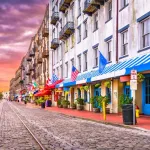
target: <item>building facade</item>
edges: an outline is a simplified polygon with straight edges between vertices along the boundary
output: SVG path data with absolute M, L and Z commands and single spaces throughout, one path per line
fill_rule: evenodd
M 149 58 L 148 54 L 150 49 L 150 10 L 149 12 L 150 4 L 147 0 L 138 1 L 126 0 L 59 0 L 50 1 L 50 29 L 49 27 L 51 45 L 50 54 L 53 57 L 50 61 L 50 76 L 54 73 L 60 78 L 64 79 L 63 83 L 56 86 L 64 89 L 68 88 L 69 94 L 67 98 L 72 104 L 76 98 L 81 97 L 86 101 L 85 110 L 91 110 L 91 106 L 89 106 L 90 97 L 97 95 L 110 96 L 110 104 L 107 106 L 110 108 L 110 112 L 117 113 L 121 111 L 119 104 L 119 98 L 121 94 L 131 95 L 132 96 L 128 80 L 122 82 L 120 76 L 124 77 L 124 75 L 129 76 L 130 73 L 125 73 L 124 70 L 128 67 L 131 61 L 130 69 L 134 69 L 134 66 L 140 65 L 137 63 L 141 61 L 145 63 L 142 57 Z M 148 78 L 149 69 L 145 70 L 137 70 L 138 72 L 142 72 L 146 78 L 142 83 L 138 83 L 138 88 L 136 92 L 136 103 L 140 108 L 141 113 L 150 114 L 148 110 L 150 106 L 149 96 L 147 94 L 146 90 L 148 87 L 149 76 Z M 99 50 L 107 60 L 108 63 L 105 70 L 107 71 L 100 74 L 98 70 L 99 62 Z M 76 67 L 80 73 L 79 73 L 75 82 L 70 82 L 72 65 Z M 89 91 L 81 90 L 80 86 L 89 85 Z M 111 83 L 109 88 L 104 85 L 107 82 Z M 97 83 L 101 84 L 100 88 L 95 87 Z M 118 65 L 115 68 L 114 65 Z M 108 71 L 106 69 L 110 68 Z M 55 96 L 53 96 L 54 100 Z

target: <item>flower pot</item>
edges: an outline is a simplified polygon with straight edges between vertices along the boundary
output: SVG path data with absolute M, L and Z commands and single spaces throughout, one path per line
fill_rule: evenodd
M 77 110 L 83 110 L 84 109 L 84 105 L 79 105 L 78 103 L 77 108 Z
M 122 109 L 123 123 L 126 125 L 133 125 L 133 105 L 131 104 L 126 104 L 122 105 Z M 136 120 L 135 122 L 137 123 Z M 135 118 L 136 118 L 136 117 L 135 116 Z
M 76 106 L 72 106 L 72 109 L 76 109 Z
M 52 103 L 51 100 L 46 100 L 46 107 L 51 107 Z
M 41 104 L 41 108 L 45 108 L 45 102 L 44 102 L 42 103 Z
M 58 105 L 58 108 L 63 108 L 63 106 L 62 105 Z
M 63 108 L 68 108 L 68 105 L 63 105 Z
M 27 104 L 26 100 L 25 102 L 24 100 L 24 104 Z
M 110 108 L 106 108 L 106 114 L 110 114 Z
M 93 108 L 93 112 L 95 113 L 99 113 L 100 111 L 100 109 L 98 108 Z

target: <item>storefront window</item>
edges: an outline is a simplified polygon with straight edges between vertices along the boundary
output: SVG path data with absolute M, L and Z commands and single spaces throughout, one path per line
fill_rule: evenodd
M 78 87 L 78 98 L 81 98 L 81 91 Z
M 87 91 L 84 90 L 84 102 L 87 102 Z
M 109 101 L 110 103 L 111 101 L 111 92 L 110 88 L 106 88 L 106 96 L 108 97 Z
M 124 88 L 124 94 L 129 97 L 131 97 L 131 93 L 130 86 L 125 85 Z

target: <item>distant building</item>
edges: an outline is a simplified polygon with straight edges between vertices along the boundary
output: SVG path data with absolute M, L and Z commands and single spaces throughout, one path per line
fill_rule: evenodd
M 7 92 L 2 92 L 4 100 L 5 99 L 9 99 L 9 91 L 5 91 Z

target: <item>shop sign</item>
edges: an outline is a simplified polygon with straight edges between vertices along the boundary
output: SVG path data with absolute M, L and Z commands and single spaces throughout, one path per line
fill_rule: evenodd
M 137 90 L 137 80 L 130 80 L 130 89 L 133 90 Z
M 131 80 L 137 80 L 137 71 L 135 70 L 131 70 Z

